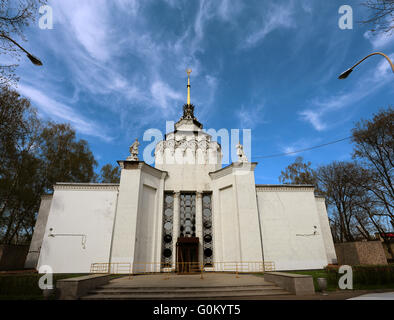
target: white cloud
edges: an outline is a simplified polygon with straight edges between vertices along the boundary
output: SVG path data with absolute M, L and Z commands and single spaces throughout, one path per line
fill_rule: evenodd
M 243 104 L 240 109 L 237 113 L 238 118 L 240 122 L 240 127 L 246 129 L 252 129 L 257 125 L 265 122 L 265 121 L 262 113 L 264 105 L 254 105 L 251 107 L 245 107 Z
M 65 1 L 55 1 L 55 16 L 58 17 L 58 22 L 59 22 L 67 26 L 68 32 L 72 32 L 79 43 L 90 55 L 92 57 L 100 61 L 107 61 L 110 59 L 111 55 L 110 37 L 108 35 L 108 29 L 110 28 L 110 24 L 108 20 L 108 13 L 110 12 L 106 0 L 94 0 L 74 1 L 69 0 Z
M 394 32 L 388 33 L 382 33 L 376 34 L 370 31 L 368 31 L 364 33 L 364 37 L 370 41 L 374 49 L 381 48 L 383 48 L 390 44 L 394 43 Z
M 310 122 L 314 128 L 318 131 L 321 131 L 326 129 L 327 127 L 327 125 L 321 121 L 321 112 L 318 112 L 310 110 L 305 110 L 301 112 L 300 113 L 301 119 L 305 121 Z
M 299 112 L 300 119 L 309 123 L 318 131 L 322 131 L 327 129 L 331 126 L 323 120 L 323 117 L 333 112 L 337 112 L 345 108 L 356 106 L 357 102 L 358 102 L 374 93 L 390 82 L 392 75 L 391 67 L 387 60 L 382 57 L 382 61 L 379 62 L 376 67 L 369 70 L 360 75 L 357 67 L 354 72 L 355 74 L 350 75 L 349 79 L 340 81 L 351 81 L 350 77 L 359 77 L 359 79 L 353 87 L 349 88 L 347 92 L 342 92 L 338 94 L 329 96 L 324 98 L 320 97 L 313 99 L 310 103 L 311 107 L 308 108 Z M 394 59 L 394 52 L 388 56 Z M 362 68 L 361 64 L 359 68 Z
M 80 133 L 99 138 L 107 142 L 113 141 L 111 136 L 104 134 L 103 126 L 99 125 L 93 121 L 86 119 L 69 106 L 57 101 L 43 93 L 43 92 L 30 86 L 22 84 L 18 84 L 18 90 L 22 95 L 27 97 L 33 101 L 33 105 L 36 106 L 42 112 L 53 119 L 69 122 Z
M 293 7 L 289 4 L 285 5 L 275 5 L 271 7 L 265 17 L 261 18 L 262 25 L 254 32 L 247 37 L 242 45 L 243 47 L 248 48 L 254 47 L 256 45 L 260 42 L 263 41 L 266 36 L 277 29 L 282 28 L 290 28 L 295 27 L 295 21 L 293 16 L 295 11 Z
M 183 95 L 169 87 L 167 84 L 159 80 L 153 83 L 150 90 L 154 102 L 163 109 L 167 110 L 172 106 L 170 105 L 180 101 L 185 98 L 184 97 Z
M 394 43 L 394 32 L 376 32 L 368 31 L 364 33 L 364 37 L 369 40 L 371 44 L 374 49 L 383 48 L 389 45 L 390 44 Z M 389 25 L 394 28 L 394 21 Z M 390 18 L 391 17 L 387 18 L 390 19 Z

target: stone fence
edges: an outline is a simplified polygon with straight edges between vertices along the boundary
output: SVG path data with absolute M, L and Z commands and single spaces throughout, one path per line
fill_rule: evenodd
M 335 249 L 336 253 L 339 266 L 340 265 L 383 265 L 388 263 L 386 257 L 381 241 L 360 241 L 358 242 L 335 243 Z

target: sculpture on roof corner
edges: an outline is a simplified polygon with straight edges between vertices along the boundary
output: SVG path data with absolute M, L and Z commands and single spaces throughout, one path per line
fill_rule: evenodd
M 130 156 L 126 159 L 129 161 L 139 161 L 138 155 L 139 153 L 139 148 L 140 142 L 139 144 L 138 139 L 135 139 L 135 142 L 130 146 L 129 150 L 130 152 Z
M 238 160 L 239 163 L 247 163 L 248 161 L 248 160 L 243 149 L 243 147 L 240 143 L 240 142 L 236 145 Z

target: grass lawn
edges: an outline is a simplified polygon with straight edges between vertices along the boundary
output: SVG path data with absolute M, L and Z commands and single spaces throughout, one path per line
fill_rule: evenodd
M 304 275 L 311 275 L 313 278 L 314 285 L 315 289 L 315 291 L 319 291 L 319 288 L 317 282 L 317 278 L 324 278 L 328 279 L 328 274 L 326 270 L 322 269 L 318 270 L 308 270 L 298 271 L 300 270 L 294 271 L 287 271 L 285 272 Z M 374 284 L 367 285 L 359 284 L 355 283 L 353 287 L 354 290 L 369 290 L 390 289 L 394 289 L 394 283 L 380 284 L 372 285 Z M 338 286 L 338 284 L 330 283 L 330 281 L 327 281 L 327 287 L 326 291 L 333 291 L 340 290 Z
M 38 286 L 38 281 L 42 275 L 35 273 L 19 273 L 15 274 L 0 274 L 0 300 L 42 300 L 43 298 L 42 290 Z M 56 286 L 56 281 L 60 279 L 70 278 L 75 277 L 86 275 L 87 274 L 54 274 L 53 277 L 54 286 Z
M 0 300 L 43 300 L 43 294 L 41 289 L 39 288 L 38 283 L 39 280 L 42 275 L 37 273 L 26 272 L 28 273 L 24 273 L 0 274 Z M 88 274 L 53 274 L 53 284 L 56 289 L 56 281 L 63 279 L 83 276 L 90 275 Z M 123 275 L 111 275 L 112 278 L 117 278 Z

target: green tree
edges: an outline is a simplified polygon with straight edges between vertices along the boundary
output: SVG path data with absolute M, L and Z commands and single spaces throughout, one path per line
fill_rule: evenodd
M 41 124 L 37 117 L 35 110 L 32 108 L 29 101 L 21 97 L 17 92 L 4 88 L 0 91 L 0 241 L 4 243 L 11 243 L 14 238 L 19 238 L 21 230 L 29 230 L 34 220 L 34 215 L 38 209 L 40 196 L 42 192 L 41 180 L 39 170 L 41 166 L 41 162 L 35 155 Z
M 91 151 L 86 141 L 77 139 L 75 132 L 68 124 L 42 123 L 38 118 L 35 110 L 31 106 L 29 101 L 21 96 L 15 91 L 4 87 L 0 91 L 0 242 L 9 244 L 25 242 L 29 240 L 34 227 L 36 215 L 39 209 L 41 194 L 53 191 L 53 185 L 57 182 L 91 182 L 96 180 L 94 169 L 97 164 Z
M 115 167 L 110 164 L 106 164 L 101 168 L 100 179 L 99 177 L 99 182 L 104 183 L 119 183 L 120 181 L 120 171 L 119 166 L 115 166 Z
M 50 122 L 43 129 L 40 136 L 39 147 L 40 150 L 39 155 L 43 163 L 44 169 L 43 175 L 45 180 L 44 182 L 45 190 L 49 191 L 53 191 L 53 185 L 58 182 L 93 182 L 96 178 L 94 168 L 98 165 L 91 151 L 86 140 L 76 140 L 76 134 L 69 124 L 57 124 Z

